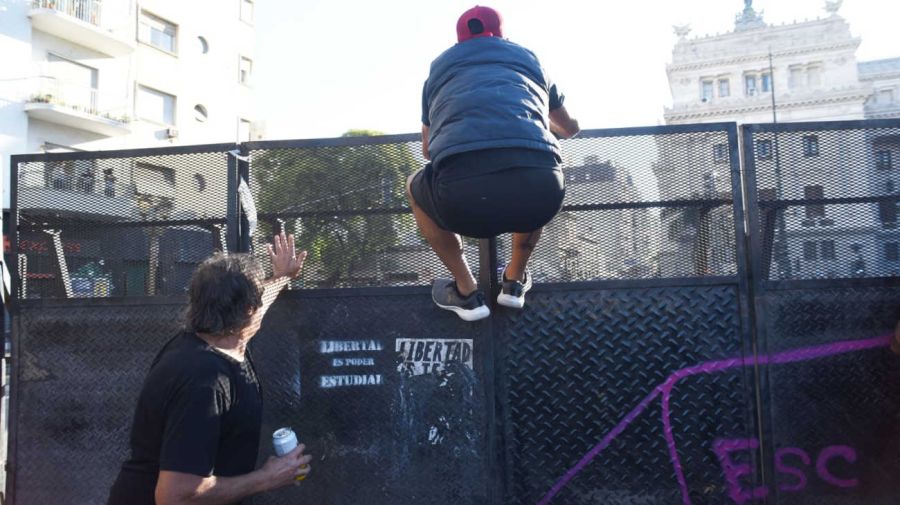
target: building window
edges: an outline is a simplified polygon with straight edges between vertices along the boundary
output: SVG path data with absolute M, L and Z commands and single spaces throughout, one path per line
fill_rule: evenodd
M 254 18 L 254 4 L 253 0 L 241 0 L 240 9 L 240 19 L 248 23 L 252 23 Z
M 42 90 L 42 94 L 50 97 L 45 99 L 53 103 L 61 103 L 68 107 L 82 110 L 91 114 L 97 114 L 98 70 L 94 68 L 48 53 L 47 58 L 47 71 L 51 79 L 42 79 L 45 83 L 46 90 Z
M 897 221 L 897 202 L 892 200 L 893 201 L 885 201 L 879 202 L 879 218 L 883 226 L 883 227 L 890 228 L 894 227 Z
M 206 189 L 207 185 L 206 181 L 203 175 L 199 174 L 200 173 L 195 173 L 193 177 L 194 189 L 199 192 L 203 192 Z
M 820 255 L 822 260 L 833 260 L 836 258 L 835 249 L 835 242 L 832 240 L 825 240 L 820 242 Z
M 818 136 L 814 135 L 808 135 L 803 137 L 803 153 L 805 157 L 819 156 L 819 147 Z
M 884 257 L 885 261 L 889 261 L 894 262 L 900 261 L 900 249 L 897 242 L 885 242 L 884 245 Z
M 138 39 L 139 41 L 170 53 L 177 53 L 177 25 L 144 11 L 141 11 L 138 32 Z
M 207 54 L 209 50 L 209 45 L 207 39 L 202 36 L 198 36 L 198 43 L 201 54 Z
M 825 205 L 822 203 L 809 203 L 805 205 L 805 215 L 806 219 L 825 218 Z M 824 200 L 824 191 L 823 186 L 819 185 L 804 186 L 804 198 L 807 200 Z
M 818 250 L 816 241 L 803 241 L 803 252 L 804 260 L 809 261 L 814 261 L 818 260 Z
M 727 144 L 717 144 L 713 146 L 713 154 L 714 162 L 718 163 L 722 163 L 726 162 L 728 152 L 727 148 Z
M 136 194 L 164 199 L 174 199 L 175 195 L 175 171 L 171 168 L 152 165 L 144 163 L 137 163 L 134 168 L 133 175 L 133 180 Z
M 807 85 L 810 87 L 815 88 L 821 85 L 821 81 L 822 67 L 818 63 L 813 65 L 809 65 L 806 69 Z
M 749 74 L 744 76 L 745 86 L 745 94 L 748 96 L 755 96 L 757 93 L 757 82 L 756 75 Z
M 175 115 L 176 97 L 172 95 L 140 85 L 138 86 L 136 111 L 139 118 L 165 125 L 175 125 Z
M 761 74 L 761 91 L 764 93 L 768 93 L 772 91 L 772 82 L 771 73 L 766 72 Z
M 894 192 L 895 188 L 895 184 L 894 181 L 889 179 L 885 183 L 885 192 L 889 194 Z
M 252 68 L 253 63 L 251 59 L 250 59 L 241 55 L 239 65 L 239 83 L 249 86 L 251 84 Z
M 712 100 L 713 96 L 713 80 L 703 80 L 701 83 L 701 100 L 704 102 L 708 102 Z
M 876 153 L 876 167 L 879 169 L 888 170 L 892 168 L 892 160 L 891 151 L 887 150 L 877 150 Z
M 201 122 L 206 122 L 208 118 L 208 112 L 204 105 L 199 104 L 194 107 L 194 117 L 196 121 Z
M 772 156 L 772 140 L 758 140 L 756 143 L 757 155 L 758 159 L 770 159 Z
M 720 97 L 728 97 L 730 94 L 730 81 L 727 79 L 720 79 L 718 82 L 718 91 Z
M 879 105 L 891 105 L 894 101 L 894 94 L 892 89 L 885 89 L 879 91 L 877 100 Z
M 795 89 L 799 88 L 803 86 L 803 79 L 804 75 L 803 72 L 803 68 L 799 66 L 793 66 L 789 68 L 789 89 Z
M 244 119 L 239 119 L 238 124 L 238 141 L 243 142 L 252 140 L 251 137 L 252 132 L 251 129 L 251 121 Z
M 44 165 L 44 186 L 51 189 L 89 193 L 94 192 L 96 168 L 94 160 L 69 160 L 67 161 L 47 161 Z M 21 171 L 19 181 L 26 186 L 36 186 L 37 177 Z

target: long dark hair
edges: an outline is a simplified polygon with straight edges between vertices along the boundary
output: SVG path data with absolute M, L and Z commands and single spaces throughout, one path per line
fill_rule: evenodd
M 245 254 L 232 254 L 228 255 L 216 254 L 199 265 L 192 276 L 189 292 L 189 304 L 186 314 L 186 329 L 194 332 L 215 335 L 224 335 L 245 327 L 249 322 L 254 311 L 262 306 L 262 292 L 260 284 L 263 277 L 262 269 L 251 255 Z

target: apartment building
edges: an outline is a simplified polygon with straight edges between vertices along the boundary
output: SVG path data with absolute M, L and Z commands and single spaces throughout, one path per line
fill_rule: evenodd
M 10 208 L 10 154 L 92 151 L 259 140 L 254 99 L 254 0 L 194 0 L 188 3 L 171 0 L 21 0 L 6 3 L 0 14 L 0 50 L 5 64 L 0 69 L 0 165 L 3 175 L 3 208 Z M 19 201 L 25 203 L 30 221 L 66 220 L 71 225 L 56 242 L 42 230 L 19 230 L 20 245 L 28 245 L 27 264 L 18 265 L 24 286 L 38 291 L 57 285 L 52 249 L 65 248 L 74 285 L 81 274 L 85 284 L 73 286 L 74 296 L 108 296 L 112 290 L 122 294 L 153 294 L 181 288 L 194 263 L 210 250 L 216 231 L 199 226 L 160 230 L 127 229 L 114 244 L 93 235 L 100 225 L 113 221 L 196 220 L 224 215 L 225 185 L 211 179 L 225 176 L 222 155 L 207 155 L 188 160 L 162 156 L 141 158 L 40 162 L 18 167 Z M 191 247 L 178 246 L 178 242 L 191 242 Z
M 254 0 L 194 0 L 188 3 L 171 0 L 21 0 L 7 3 L 0 15 L 0 53 L 5 57 L 0 72 L 0 167 L 3 174 L 3 208 L 9 208 L 9 156 L 13 154 L 157 147 L 184 144 L 217 143 L 259 138 L 253 126 L 256 119 L 253 88 L 254 32 L 253 18 L 255 5 Z M 53 173 L 26 176 L 29 184 L 45 184 L 54 189 L 89 192 L 106 190 L 110 174 L 74 172 L 71 167 L 50 167 Z M 133 186 L 133 173 L 113 174 L 117 185 Z

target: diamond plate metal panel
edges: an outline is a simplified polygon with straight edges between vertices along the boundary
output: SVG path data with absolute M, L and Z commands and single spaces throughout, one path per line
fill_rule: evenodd
M 742 342 L 735 285 L 714 287 L 568 291 L 564 290 L 539 291 L 529 296 L 528 309 L 520 313 L 505 312 L 497 338 L 499 349 L 497 369 L 499 404 L 504 411 L 508 486 L 505 503 L 578 503 L 667 504 L 679 502 L 682 492 L 672 465 L 661 416 L 661 396 L 656 387 L 664 385 L 673 373 L 713 359 L 741 357 Z M 751 393 L 742 371 L 678 387 L 671 409 L 683 464 L 688 470 L 688 492 L 702 503 L 727 503 L 722 490 L 723 478 L 714 454 L 708 450 L 710 433 L 751 434 Z M 578 460 L 598 450 L 580 469 Z M 549 495 L 566 478 L 570 478 L 549 501 Z M 720 416 L 715 422 L 708 418 L 714 413 Z M 609 448 L 600 448 L 605 439 Z
M 253 504 L 294 503 L 298 499 L 337 504 L 402 502 L 480 504 L 488 499 L 487 403 L 483 386 L 484 346 L 490 334 L 490 322 L 472 325 L 434 307 L 425 289 L 412 294 L 378 294 L 281 300 L 274 305 L 251 347 L 263 387 L 265 412 L 259 462 L 271 455 L 270 435 L 278 426 L 292 426 L 315 457 L 313 474 L 301 486 L 258 496 Z M 117 303 L 89 306 L 80 301 L 51 307 L 23 306 L 17 329 L 20 356 L 16 480 L 17 503 L 103 503 L 120 466 L 128 454 L 128 439 L 136 398 L 153 356 L 177 328 L 183 304 L 151 305 Z M 460 360 L 468 360 L 472 367 L 455 364 L 452 353 L 442 353 L 442 373 L 415 375 L 401 372 L 403 361 L 397 351 L 397 339 L 418 339 L 432 341 L 467 341 Z M 324 387 L 323 377 L 378 376 L 377 385 Z M 378 350 L 340 350 L 341 342 L 377 342 Z M 429 353 L 434 360 L 438 352 L 432 345 Z M 342 359 L 345 365 L 335 366 L 333 359 Z
M 322 503 L 339 504 L 448 503 L 473 505 L 487 503 L 489 487 L 486 403 L 483 382 L 485 345 L 490 337 L 490 322 L 471 324 L 433 306 L 426 290 L 416 290 L 414 294 L 381 293 L 294 298 L 288 295 L 273 306 L 252 347 L 264 390 L 265 408 L 261 462 L 271 453 L 268 438 L 276 428 L 290 424 L 314 456 L 313 471 L 300 487 L 288 488 L 254 498 L 254 504 Z M 411 375 L 400 371 L 402 363 L 396 342 L 403 339 L 452 340 L 468 340 L 472 344 L 474 369 L 449 363 L 440 374 Z M 322 379 L 341 375 L 378 376 L 379 385 L 335 386 Z M 368 342 L 382 350 L 340 350 L 340 342 Z M 351 365 L 352 360 L 372 360 L 373 364 Z M 432 359 L 438 350 L 431 346 Z
M 152 359 L 164 342 L 174 334 L 183 307 L 181 303 L 164 304 L 128 303 L 86 306 L 84 301 L 78 303 L 22 307 L 15 326 L 16 340 L 19 346 L 18 403 L 15 407 L 16 445 L 9 447 L 16 463 L 13 469 L 16 503 L 34 504 L 105 503 L 109 489 L 128 452 L 128 437 L 137 396 Z
M 765 298 L 766 334 L 770 355 L 786 355 L 793 349 L 827 349 L 828 355 L 811 357 L 795 353 L 796 362 L 768 366 L 768 392 L 765 405 L 770 415 L 771 446 L 775 460 L 775 485 L 770 486 L 770 492 L 778 503 L 801 504 L 893 504 L 900 493 L 900 485 L 894 477 L 900 470 L 900 397 L 897 386 L 900 382 L 900 362 L 888 350 L 884 335 L 891 332 L 900 306 L 900 289 L 858 286 L 845 288 L 771 290 Z

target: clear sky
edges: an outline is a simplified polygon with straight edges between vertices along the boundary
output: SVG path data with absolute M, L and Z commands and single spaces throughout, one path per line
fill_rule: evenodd
M 258 95 L 260 119 L 266 120 L 268 139 L 336 137 L 349 129 L 369 129 L 389 133 L 419 132 L 421 87 L 433 59 L 456 41 L 455 22 L 461 13 L 476 3 L 472 0 L 259 0 L 256 4 L 257 48 L 254 75 Z M 665 72 L 676 38 L 671 25 L 689 23 L 694 36 L 732 31 L 736 14 L 744 8 L 744 0 L 544 0 L 493 0 L 485 3 L 502 13 L 506 37 L 535 51 L 549 73 L 567 96 L 567 107 L 586 129 L 662 124 L 663 108 L 672 103 Z M 856 57 L 862 61 L 900 56 L 896 23 L 900 18 L 900 2 L 893 0 L 845 0 L 839 13 L 850 23 L 852 33 L 863 40 Z M 770 25 L 825 16 L 824 0 L 754 0 L 753 5 Z

